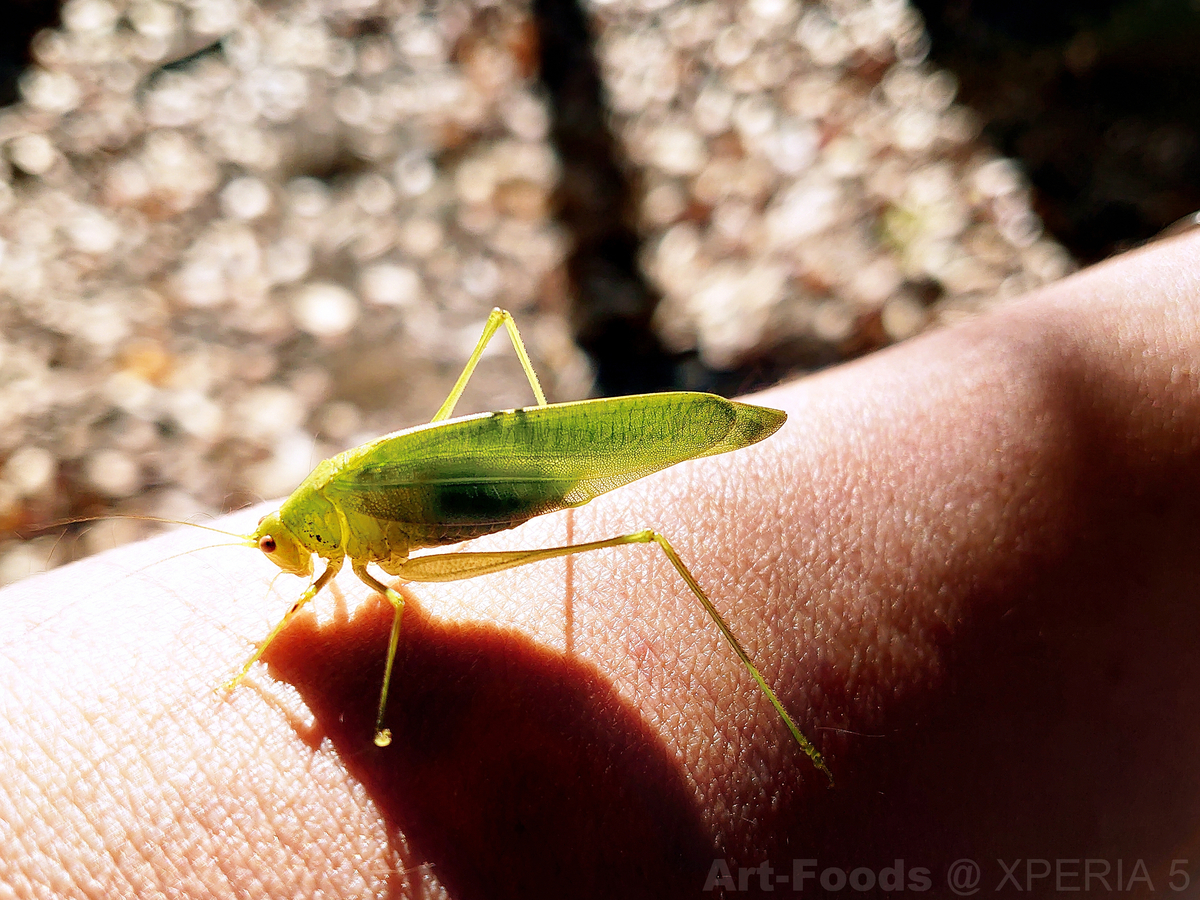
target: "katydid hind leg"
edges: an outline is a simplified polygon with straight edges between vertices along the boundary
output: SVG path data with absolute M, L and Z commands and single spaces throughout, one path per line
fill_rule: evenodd
M 813 764 L 832 782 L 832 775 L 821 754 L 799 729 L 729 626 L 666 538 L 653 530 L 647 529 L 602 540 L 535 550 L 487 552 L 456 552 L 429 554 L 408 559 L 396 574 L 403 579 L 416 582 L 446 582 L 466 579 L 546 560 L 580 553 L 638 543 L 652 543 L 657 544 L 700 603 L 785 724 L 797 743 Z
M 351 564 L 355 574 L 368 586 L 385 595 L 394 608 L 393 622 L 390 635 L 384 675 L 380 696 L 375 729 L 374 743 L 380 747 L 387 747 L 391 742 L 391 731 L 383 727 L 383 723 L 398 644 L 404 607 L 404 600 L 397 591 L 385 585 L 369 573 L 365 563 L 356 561 Z
M 651 541 L 659 545 L 674 567 L 698 599 L 707 613 L 758 685 L 763 693 L 782 719 L 797 743 L 815 767 L 825 775 L 832 787 L 833 777 L 822 755 L 800 730 L 748 654 L 730 627 L 700 587 L 698 583 L 664 535 L 649 531 Z
M 538 406 L 543 407 L 547 405 L 545 397 L 512 315 L 506 310 L 495 308 L 490 314 L 479 339 L 463 370 L 442 406 L 430 421 L 433 422 L 443 421 L 451 416 L 485 349 L 502 324 L 505 327 L 534 394 Z

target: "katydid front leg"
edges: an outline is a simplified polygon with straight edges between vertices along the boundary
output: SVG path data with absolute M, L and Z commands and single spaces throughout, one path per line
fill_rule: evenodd
M 260 644 L 241 669 L 233 678 L 218 687 L 218 691 L 232 691 L 246 676 L 255 662 L 257 662 L 275 638 L 281 633 L 304 606 L 314 598 L 337 573 L 343 565 L 343 558 L 336 558 L 329 561 L 324 571 L 293 604 L 284 616 Z

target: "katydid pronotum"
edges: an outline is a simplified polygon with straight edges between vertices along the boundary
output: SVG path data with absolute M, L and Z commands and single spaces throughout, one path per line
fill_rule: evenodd
M 670 392 L 548 405 L 510 313 L 496 308 L 447 399 L 428 424 L 386 435 L 321 462 L 276 511 L 262 518 L 245 544 L 257 547 L 284 572 L 311 578 L 315 556 L 326 560 L 324 568 L 225 687 L 235 688 L 279 633 L 333 579 L 348 558 L 357 578 L 386 597 L 395 608 L 376 720 L 375 744 L 387 747 L 392 737 L 384 722 L 404 607 L 401 595 L 368 572 L 369 563 L 407 582 L 444 582 L 460 580 L 568 555 L 638 543 L 656 543 L 708 614 L 815 767 L 833 779 L 820 753 L 799 729 L 742 645 L 665 537 L 648 529 L 590 542 L 524 551 L 474 552 L 450 551 L 410 557 L 411 550 L 449 545 L 515 527 L 536 516 L 581 505 L 606 492 L 683 461 L 744 448 L 773 434 L 787 418 L 783 412 L 696 392 Z M 487 345 L 502 325 L 506 328 L 537 401 L 537 406 L 449 419 Z

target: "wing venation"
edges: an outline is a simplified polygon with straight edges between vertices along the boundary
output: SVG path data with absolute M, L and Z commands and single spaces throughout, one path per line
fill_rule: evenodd
M 466 417 L 398 432 L 351 452 L 323 489 L 327 496 L 349 509 L 383 520 L 432 526 L 517 524 L 537 515 L 586 503 L 597 496 L 682 461 L 742 447 L 772 433 L 783 422 L 783 413 L 700 393 L 676 392 L 536 407 Z

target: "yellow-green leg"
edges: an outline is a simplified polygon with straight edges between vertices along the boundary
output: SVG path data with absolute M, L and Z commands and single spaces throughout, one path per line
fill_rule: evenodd
M 218 690 L 230 691 L 237 686 L 263 654 L 276 637 L 283 631 L 299 611 L 320 592 L 327 583 L 337 574 L 343 563 L 342 559 L 329 560 L 325 569 L 321 574 L 292 605 L 284 616 L 260 644 L 241 669 L 234 677 L 220 686 Z
M 394 617 L 390 635 L 383 682 L 379 702 L 374 741 L 377 746 L 386 748 L 391 742 L 391 731 L 382 727 L 401 627 L 402 616 L 404 609 L 404 600 L 397 591 L 385 585 L 369 573 L 364 562 L 353 561 L 352 567 L 356 575 L 368 586 L 385 595 L 394 608 Z
M 795 740 L 814 765 L 832 781 L 832 775 L 820 753 L 799 729 L 729 626 L 706 595 L 666 538 L 648 529 L 603 540 L 536 550 L 489 552 L 455 552 L 431 554 L 409 559 L 396 574 L 407 581 L 420 582 L 445 582 L 461 580 L 559 557 L 636 543 L 654 543 L 659 546 L 696 597 L 788 728 Z M 401 601 L 394 624 L 380 709 L 381 723 L 398 632 Z M 378 582 L 360 573 L 363 580 L 375 587 Z M 375 589 L 386 592 L 390 590 L 380 586 Z
M 430 421 L 439 422 L 450 417 L 478 363 L 486 347 L 503 323 L 506 329 L 532 389 L 538 406 L 543 407 L 548 405 L 511 313 L 496 307 L 488 317 L 481 335 L 463 370 L 442 406 Z

